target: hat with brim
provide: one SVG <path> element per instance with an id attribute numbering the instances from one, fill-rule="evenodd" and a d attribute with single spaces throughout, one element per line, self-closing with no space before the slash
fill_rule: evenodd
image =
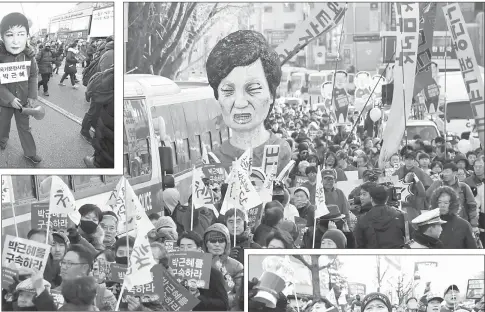
<path id="1" fill-rule="evenodd" d="M 331 177 L 335 179 L 336 179 L 336 174 L 335 170 L 331 169 L 325 169 L 321 171 L 322 177 L 323 178 L 327 177 Z"/>
<path id="2" fill-rule="evenodd" d="M 432 224 L 443 224 L 447 222 L 443 220 L 440 217 L 440 210 L 441 209 L 437 208 L 432 210 L 424 212 L 420 215 L 411 221 L 413 225 L 414 224 L 419 227 Z"/>
<path id="3" fill-rule="evenodd" d="M 320 220 L 337 220 L 345 218 L 346 216 L 340 212 L 339 207 L 336 205 L 327 205 L 327 209 L 329 210 L 329 213 L 320 217 Z"/>

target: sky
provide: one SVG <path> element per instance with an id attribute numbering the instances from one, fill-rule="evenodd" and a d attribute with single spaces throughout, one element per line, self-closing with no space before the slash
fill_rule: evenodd
<path id="1" fill-rule="evenodd" d="M 32 20 L 33 24 L 32 26 L 31 33 L 35 33 L 43 28 L 48 28 L 49 18 L 66 13 L 76 5 L 74 2 L 68 3 L 57 2 L 55 3 L 0 3 L 0 20 L 6 15 L 13 12 L 18 12 L 22 13 Z"/>

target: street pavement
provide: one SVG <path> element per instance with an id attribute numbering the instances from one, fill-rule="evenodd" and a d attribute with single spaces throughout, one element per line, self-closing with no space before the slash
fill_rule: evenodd
<path id="1" fill-rule="evenodd" d="M 44 96 L 42 87 L 40 86 L 38 103 L 45 108 L 46 114 L 44 120 L 36 120 L 31 118 L 30 124 L 37 147 L 37 153 L 44 160 L 36 166 L 24 158 L 14 118 L 12 120 L 9 141 L 5 150 L 0 150 L 0 168 L 82 168 L 86 168 L 82 158 L 88 155 L 92 155 L 95 150 L 81 137 L 80 132 L 82 119 L 89 106 L 84 95 L 86 87 L 82 86 L 82 68 L 78 67 L 77 77 L 79 81 L 78 85 L 79 89 L 72 89 L 69 78 L 64 81 L 67 86 L 59 86 L 58 84 L 62 76 L 64 66 L 59 69 L 59 75 L 53 74 L 49 82 L 49 96 Z"/>

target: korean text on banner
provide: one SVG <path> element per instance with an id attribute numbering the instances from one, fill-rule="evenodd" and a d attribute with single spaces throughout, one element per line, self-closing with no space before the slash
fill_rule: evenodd
<path id="1" fill-rule="evenodd" d="M 71 191 L 64 181 L 57 176 L 52 176 L 52 181 L 50 194 L 49 207 L 49 212 L 52 214 L 56 213 L 61 214 L 68 214 L 69 217 L 77 226 L 80 222 L 81 216 L 75 204 L 75 200 L 73 195 Z"/>
<path id="2" fill-rule="evenodd" d="M 49 216 L 49 203 L 44 202 L 42 203 L 31 203 L 31 228 L 41 228 L 46 229 Z M 51 213 L 50 220 L 50 231 L 58 231 L 62 232 L 67 233 L 68 219 L 67 214 Z"/>
<path id="3" fill-rule="evenodd" d="M 209 289 L 210 279 L 210 274 L 212 263 L 212 255 L 208 253 L 204 253 L 196 251 L 174 251 L 170 253 L 170 258 L 169 267 L 172 269 L 172 273 L 179 283 L 186 284 L 192 288 L 198 288 Z"/>
<path id="4" fill-rule="evenodd" d="M 462 74 L 468 94 L 474 116 L 478 134 L 481 142 L 485 141 L 485 113 L 484 88 L 483 79 L 478 66 L 473 47 L 464 18 L 458 3 L 453 3 L 443 7 L 445 17 L 448 27 L 452 34 L 453 46 L 456 52 Z"/>
<path id="5" fill-rule="evenodd" d="M 344 3 L 331 2 L 323 3 L 315 3 L 315 8 L 310 13 L 308 18 L 304 20 L 296 30 L 289 36 L 287 40 L 275 49 L 278 54 L 282 65 L 292 58 L 309 43 L 324 33 L 328 32 L 338 24 L 343 17 L 346 9 Z"/>
<path id="6" fill-rule="evenodd" d="M 418 3 L 394 3 L 398 17 L 398 32 L 396 50 L 396 60 L 394 68 L 394 90 L 392 103 L 390 112 L 386 127 L 383 133 L 383 144 L 379 158 L 379 167 L 383 169 L 387 160 L 391 157 L 391 155 L 397 152 L 402 138 L 405 131 L 405 125 L 411 111 L 415 77 L 419 32 L 418 26 L 419 16 L 419 12 Z"/>
<path id="7" fill-rule="evenodd" d="M 218 218 L 219 213 L 214 205 L 215 201 L 214 195 L 212 191 L 209 186 L 205 184 L 203 180 L 203 176 L 201 168 L 195 168 L 194 166 L 192 178 L 193 179 L 192 184 L 192 202 L 195 209 L 198 209 L 202 207 L 207 207 L 211 209 Z"/>
<path id="8" fill-rule="evenodd" d="M 107 276 L 107 281 L 113 282 L 122 283 L 125 277 L 127 269 L 127 266 L 125 265 L 114 263 L 110 263 L 110 268 L 109 273 Z"/>
<path id="9" fill-rule="evenodd" d="M 316 219 L 329 213 L 329 211 L 326 205 L 326 201 L 324 191 L 322 180 L 322 176 L 320 173 L 320 166 L 318 166 L 318 171 L 316 182 L 315 207 L 316 206 L 315 214 L 314 218 Z"/>
<path id="10" fill-rule="evenodd" d="M 154 280 L 157 281 L 163 280 L 163 286 L 161 287 L 163 290 L 163 295 L 162 306 L 165 307 L 161 310 L 168 311 L 191 311 L 200 301 L 195 297 L 184 287 L 170 274 L 160 265 L 161 270 L 154 270 Z"/>
<path id="11" fill-rule="evenodd" d="M 35 269 L 42 273 L 44 272 L 49 256 L 51 246 L 46 244 L 9 235 L 5 235 L 4 248 L 2 252 L 2 266 L 14 269 Z"/>
<path id="12" fill-rule="evenodd" d="M 272 171 L 272 166 L 274 165 L 278 166 L 278 158 L 280 149 L 280 145 L 265 145 L 264 148 L 263 158 L 262 165 L 263 172 L 268 176 Z"/>
<path id="13" fill-rule="evenodd" d="M 27 81 L 29 77 L 29 73 L 28 72 L 27 67 L 31 66 L 31 61 L 24 61 L 22 62 L 18 62 L 0 63 L 0 84 L 6 84 L 18 82 Z"/>
<path id="14" fill-rule="evenodd" d="M 3 175 L 1 177 L 1 201 L 0 201 L 2 204 L 13 203 L 15 202 L 13 189 L 12 178 L 11 176 Z"/>

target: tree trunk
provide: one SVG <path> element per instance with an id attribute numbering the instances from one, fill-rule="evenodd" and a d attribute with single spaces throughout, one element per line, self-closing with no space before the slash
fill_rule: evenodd
<path id="1" fill-rule="evenodd" d="M 320 287 L 320 278 L 319 261 L 318 261 L 320 256 L 318 255 L 311 255 L 311 269 L 310 267 L 312 278 L 313 297 L 313 301 L 317 300 L 321 298 Z"/>

